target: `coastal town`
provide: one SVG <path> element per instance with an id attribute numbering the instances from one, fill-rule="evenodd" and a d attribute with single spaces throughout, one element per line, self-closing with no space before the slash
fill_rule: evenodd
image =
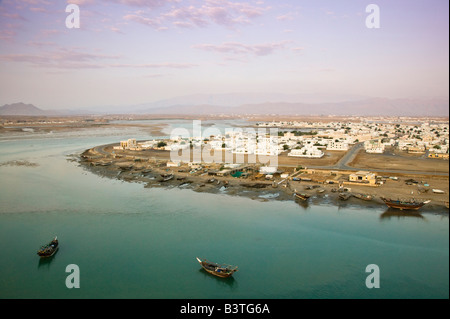
<path id="1" fill-rule="evenodd" d="M 128 181 L 144 182 L 147 187 L 174 187 L 189 188 L 196 191 L 248 196 L 259 200 L 278 199 L 283 200 L 292 199 L 293 195 L 301 193 L 312 201 L 325 198 L 343 201 L 358 201 L 362 199 L 382 203 L 381 198 L 388 197 L 406 201 L 418 200 L 427 201 L 429 207 L 448 207 L 448 191 L 449 125 L 447 119 L 363 118 L 358 121 L 319 121 L 315 122 L 301 121 L 288 121 L 255 122 L 247 129 L 231 129 L 221 134 L 194 136 L 173 136 L 140 141 L 132 137 L 116 143 L 95 147 L 84 152 L 80 163 L 96 173 Z"/>

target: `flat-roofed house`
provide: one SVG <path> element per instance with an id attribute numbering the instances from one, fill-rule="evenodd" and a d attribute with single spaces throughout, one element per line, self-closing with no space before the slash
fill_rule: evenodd
<path id="1" fill-rule="evenodd" d="M 350 182 L 360 182 L 360 183 L 373 185 L 376 184 L 376 176 L 375 174 L 368 171 L 359 171 L 352 174 L 350 174 L 349 179 Z"/>

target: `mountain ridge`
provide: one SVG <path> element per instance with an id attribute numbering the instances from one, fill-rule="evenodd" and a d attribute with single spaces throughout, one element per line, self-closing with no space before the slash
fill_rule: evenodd
<path id="1" fill-rule="evenodd" d="M 26 104 L 22 102 L 17 102 L 19 103 L 6 104 L 2 106 L 0 106 L 0 115 L 33 116 L 41 116 L 50 115 L 56 113 L 53 111 L 46 111 L 41 109 L 37 107 L 32 104 Z"/>
<path id="2" fill-rule="evenodd" d="M 432 98 L 433 99 L 399 99 L 377 98 L 363 99 L 365 100 L 328 103 L 305 103 L 271 102 L 265 103 L 245 104 L 235 107 L 227 107 L 211 105 L 174 105 L 166 107 L 152 108 L 139 111 L 140 114 L 178 114 L 183 115 L 206 114 L 230 114 L 243 115 L 247 114 L 270 115 L 347 115 L 374 116 L 448 116 L 448 100 Z"/>
<path id="3" fill-rule="evenodd" d="M 182 103 L 165 106 L 145 108 L 131 107 L 112 107 L 103 109 L 95 108 L 88 110 L 43 110 L 31 104 L 20 103 L 6 104 L 0 107 L 0 115 L 33 116 L 59 116 L 82 115 L 133 114 L 141 114 L 192 115 L 247 115 L 251 114 L 260 115 L 306 115 L 387 116 L 449 116 L 449 100 L 444 98 L 420 98 L 415 99 L 409 98 L 398 99 L 382 98 L 367 98 L 340 102 L 316 103 L 294 102 L 281 101 L 277 102 L 243 103 L 236 106 L 215 105 L 211 103 L 187 104 Z"/>

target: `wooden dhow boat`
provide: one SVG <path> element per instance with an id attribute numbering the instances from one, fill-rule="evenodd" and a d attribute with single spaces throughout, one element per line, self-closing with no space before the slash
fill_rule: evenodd
<path id="1" fill-rule="evenodd" d="M 309 200 L 307 199 L 310 198 L 310 195 L 302 193 L 294 192 L 293 196 L 294 196 L 295 199 L 299 199 L 303 201 Z"/>
<path id="2" fill-rule="evenodd" d="M 58 246 L 59 244 L 56 236 L 49 244 L 43 246 L 39 249 L 37 253 L 40 257 L 44 258 L 53 256 L 55 254 L 59 247 Z"/>
<path id="3" fill-rule="evenodd" d="M 197 257 L 196 258 L 197 260 L 200 264 L 204 270 L 211 274 L 222 278 L 226 278 L 232 276 L 234 272 L 238 271 L 238 267 L 236 266 L 229 265 L 225 264 L 219 264 L 211 262 L 205 259 L 201 259 Z"/>
<path id="4" fill-rule="evenodd" d="M 161 175 L 163 179 L 161 182 L 166 182 L 171 180 L 174 179 L 174 175 L 172 174 L 161 174 Z"/>
<path id="5" fill-rule="evenodd" d="M 344 201 L 348 200 L 351 196 L 351 194 L 345 193 L 340 193 L 339 195 L 339 199 Z"/>
<path id="6" fill-rule="evenodd" d="M 381 198 L 388 207 L 397 209 L 402 210 L 418 210 L 426 204 L 430 202 L 430 200 L 425 201 L 421 202 L 418 202 L 414 200 L 407 201 L 399 200 L 394 200 L 382 197 Z"/>
<path id="7" fill-rule="evenodd" d="M 355 196 L 353 197 L 360 199 L 368 201 L 372 200 L 374 198 L 371 195 L 359 193 L 356 193 L 352 195 Z"/>

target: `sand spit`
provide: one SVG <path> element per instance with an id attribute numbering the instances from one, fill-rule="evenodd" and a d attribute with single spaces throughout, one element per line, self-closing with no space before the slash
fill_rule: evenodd
<path id="1" fill-rule="evenodd" d="M 238 177 L 233 177 L 231 173 L 224 176 L 220 173 L 224 168 L 223 163 L 200 164 L 193 165 L 186 163 L 173 167 L 168 167 L 169 157 L 169 152 L 160 150 L 148 151 L 137 156 L 135 152 L 119 151 L 113 151 L 113 145 L 106 145 L 92 148 L 82 153 L 79 158 L 80 165 L 86 169 L 100 176 L 131 182 L 143 183 L 146 188 L 154 187 L 190 189 L 197 192 L 201 192 L 234 196 L 243 196 L 260 201 L 278 200 L 291 201 L 296 201 L 301 207 L 306 208 L 311 204 L 323 204 L 343 206 L 356 205 L 368 208 L 386 207 L 380 197 L 387 197 L 398 199 L 432 200 L 417 213 L 407 212 L 386 212 L 398 216 L 425 213 L 448 214 L 449 189 L 448 182 L 448 176 L 415 174 L 390 174 L 384 177 L 382 173 L 377 173 L 383 182 L 379 187 L 355 184 L 349 185 L 342 183 L 348 180 L 348 176 L 352 171 L 323 170 L 317 169 L 311 170 L 288 166 L 279 166 L 279 173 L 274 175 L 272 179 L 267 180 L 265 175 L 259 174 L 260 164 L 245 164 L 242 169 L 235 170 L 243 173 Z M 306 193 L 310 198 L 305 202 L 294 199 L 294 192 Z M 347 200 L 341 200 L 339 196 L 342 192 L 354 195 Z M 370 195 L 372 199 L 368 201 L 358 198 L 358 194 Z M 432 189 L 444 190 L 444 194 L 433 193 Z M 282 174 L 289 174 L 288 178 L 282 178 Z"/>

